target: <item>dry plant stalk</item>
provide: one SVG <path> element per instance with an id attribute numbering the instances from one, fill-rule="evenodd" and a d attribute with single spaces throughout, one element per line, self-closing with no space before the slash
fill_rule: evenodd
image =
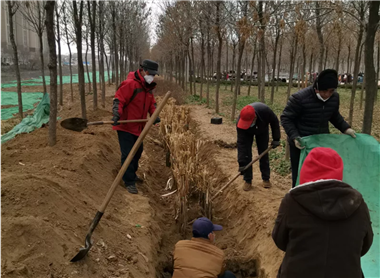
<path id="1" fill-rule="evenodd" d="M 183 106 L 177 106 L 174 99 L 169 99 L 168 103 L 161 113 L 161 119 L 160 132 L 165 143 L 166 149 L 170 154 L 170 162 L 174 181 L 177 187 L 177 209 L 179 213 L 178 218 L 180 222 L 180 232 L 185 237 L 188 220 L 188 201 L 190 196 L 195 193 L 199 195 L 199 203 L 202 207 L 203 213 L 206 217 L 212 218 L 212 207 L 210 195 L 210 189 L 213 188 L 216 181 L 210 175 L 209 163 L 206 162 L 209 157 L 209 149 L 208 144 L 198 138 L 189 130 L 190 120 L 190 111 L 189 107 Z"/>

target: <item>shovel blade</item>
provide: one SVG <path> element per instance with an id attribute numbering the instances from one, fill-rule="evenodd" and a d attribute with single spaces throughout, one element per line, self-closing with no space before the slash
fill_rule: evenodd
<path id="1" fill-rule="evenodd" d="M 88 248 L 80 248 L 80 250 L 76 256 L 72 258 L 70 262 L 76 262 L 82 259 L 86 256 L 90 249 L 90 247 Z"/>
<path id="2" fill-rule="evenodd" d="M 61 122 L 61 126 L 66 129 L 74 131 L 80 132 L 87 128 L 87 119 L 79 118 L 68 118 L 70 119 L 66 119 Z"/>

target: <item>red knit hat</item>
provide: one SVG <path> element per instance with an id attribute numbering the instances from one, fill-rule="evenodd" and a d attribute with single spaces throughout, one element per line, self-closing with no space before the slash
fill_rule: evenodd
<path id="1" fill-rule="evenodd" d="M 241 129 L 249 129 L 253 122 L 256 117 L 255 109 L 251 105 L 247 105 L 241 110 L 240 114 L 240 118 L 238 122 L 237 127 Z"/>
<path id="2" fill-rule="evenodd" d="M 300 184 L 311 182 L 323 179 L 330 179 L 343 180 L 343 169 L 344 167 L 342 159 L 336 151 L 330 148 L 320 147 L 316 147 L 309 153 L 304 161 L 303 165 L 300 172 Z"/>

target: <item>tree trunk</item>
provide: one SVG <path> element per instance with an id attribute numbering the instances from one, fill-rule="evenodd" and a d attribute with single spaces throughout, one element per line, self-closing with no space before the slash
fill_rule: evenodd
<path id="1" fill-rule="evenodd" d="M 192 79 L 194 86 L 194 95 L 196 95 L 196 90 L 195 73 L 195 65 L 194 52 L 193 39 L 191 36 L 191 50 L 192 54 L 191 55 L 193 70 L 191 71 L 192 75 Z"/>
<path id="2" fill-rule="evenodd" d="M 307 81 L 306 80 L 307 78 L 305 77 L 306 73 L 306 46 L 304 42 L 302 50 L 303 57 L 302 61 L 303 61 L 301 69 L 301 76 L 302 84 L 302 88 L 305 88 L 306 86 Z"/>
<path id="3" fill-rule="evenodd" d="M 110 62 L 111 56 L 109 60 L 108 57 L 105 52 L 104 50 L 103 56 L 104 54 L 105 56 L 107 68 L 108 81 L 108 85 L 111 86 L 111 82 L 110 69 Z"/>
<path id="4" fill-rule="evenodd" d="M 374 51 L 374 42 L 377 29 L 379 21 L 379 1 L 370 1 L 369 4 L 369 15 L 368 24 L 366 29 L 365 48 L 365 76 L 364 76 L 366 83 L 366 96 L 364 112 L 362 132 L 370 135 L 371 133 L 373 117 L 373 111 L 374 107 L 375 99 L 378 89 L 374 64 L 374 59 L 373 55 Z"/>
<path id="5" fill-rule="evenodd" d="M 188 55 L 189 62 L 190 76 L 189 80 L 190 86 L 190 95 L 193 95 L 192 78 L 192 71 L 193 71 L 192 67 L 192 63 L 190 53 L 190 51 L 187 51 Z"/>
<path id="6" fill-rule="evenodd" d="M 281 62 L 282 55 L 283 43 L 284 38 L 282 36 L 280 43 L 279 59 L 278 62 L 277 74 L 276 91 L 277 92 L 278 92 L 279 84 L 279 82 L 283 82 L 280 79 Z"/>
<path id="7" fill-rule="evenodd" d="M 86 35 L 86 50 L 85 57 L 86 69 L 88 81 L 89 89 L 89 93 L 91 93 L 91 81 L 89 72 L 88 63 L 88 50 L 89 46 L 88 41 L 88 32 Z"/>
<path id="8" fill-rule="evenodd" d="M 210 27 L 208 23 L 207 39 L 207 63 L 208 65 L 207 70 L 208 74 L 207 79 L 206 99 L 206 103 L 208 108 L 209 106 L 209 89 L 210 83 L 209 85 L 210 73 L 210 67 L 211 69 L 210 58 L 211 49 L 210 42 Z"/>
<path id="9" fill-rule="evenodd" d="M 276 61 L 277 52 L 279 37 L 280 39 L 280 30 L 276 30 L 277 33 L 276 34 L 274 48 L 273 56 L 272 69 L 272 83 L 271 92 L 270 103 L 273 104 L 274 98 L 275 83 L 275 79 Z"/>
<path id="10" fill-rule="evenodd" d="M 226 35 L 226 73 L 225 86 L 225 90 L 227 90 L 228 83 L 227 82 L 227 75 L 229 75 L 228 66 L 228 47 L 229 49 L 228 42 L 228 38 Z"/>
<path id="11" fill-rule="evenodd" d="M 204 34 L 205 33 L 201 32 L 201 78 L 200 83 L 201 81 L 200 88 L 200 100 L 202 100 L 203 96 L 203 87 L 205 71 L 205 51 L 204 38 Z"/>
<path id="12" fill-rule="evenodd" d="M 238 92 L 240 87 L 240 83 L 241 67 L 241 62 L 244 50 L 245 44 L 245 40 L 244 38 L 240 38 L 239 41 L 239 52 L 237 64 L 237 71 L 235 81 L 235 92 L 233 98 L 232 110 L 231 117 L 231 121 L 234 121 L 235 117 L 236 104 Z"/>
<path id="13" fill-rule="evenodd" d="M 115 77 L 116 75 L 115 86 L 115 91 L 116 91 L 119 85 L 118 72 L 118 51 L 117 47 L 116 28 L 116 2 L 113 2 L 112 17 L 112 24 L 113 36 L 114 52 L 114 56 L 115 68 L 114 68 L 116 72 Z"/>
<path id="14" fill-rule="evenodd" d="M 58 55 L 59 73 L 60 84 L 59 91 L 59 97 L 60 95 L 59 101 L 59 103 L 62 107 L 63 103 L 63 83 L 62 70 L 61 47 L 60 40 L 61 42 L 60 35 L 60 24 L 58 10 L 56 5 L 55 8 L 56 12 L 57 32 L 57 37 L 58 51 Z"/>
<path id="15" fill-rule="evenodd" d="M 88 10 L 90 25 L 91 32 L 90 36 L 91 44 L 92 67 L 93 97 L 93 110 L 97 110 L 98 106 L 97 101 L 97 88 L 96 69 L 96 51 L 95 38 L 96 18 L 96 6 L 97 2 L 95 1 L 91 1 L 92 5 L 92 12 L 91 10 L 91 6 L 90 1 L 87 1 L 88 5 Z"/>
<path id="16" fill-rule="evenodd" d="M 313 60 L 313 52 L 312 52 L 310 57 L 309 66 L 309 70 L 308 83 L 313 83 L 314 80 L 312 79 L 313 77 L 313 73 L 314 69 L 312 68 Z"/>
<path id="17" fill-rule="evenodd" d="M 340 58 L 341 48 L 342 42 L 342 38 L 340 34 L 339 33 L 338 40 L 338 47 L 336 60 L 336 64 L 335 69 L 338 73 L 339 75 L 339 70 Z"/>
<path id="18" fill-rule="evenodd" d="M 220 6 L 221 2 L 219 0 L 216 4 L 216 8 L 217 12 L 216 17 L 216 24 L 218 40 L 219 44 L 218 43 L 217 70 L 217 82 L 216 86 L 215 105 L 215 112 L 219 114 L 219 94 L 221 74 L 221 62 L 222 44 L 223 40 L 221 32 L 220 19 L 221 15 Z"/>
<path id="19" fill-rule="evenodd" d="M 294 67 L 295 59 L 297 51 L 297 47 L 298 39 L 296 34 L 294 32 L 293 35 L 293 44 L 291 48 L 291 53 L 290 57 L 291 59 L 290 64 L 288 89 L 287 92 L 287 99 L 289 99 L 292 87 L 293 87 L 293 83 Z"/>
<path id="20" fill-rule="evenodd" d="M 360 27 L 359 32 L 356 49 L 355 52 L 355 61 L 353 77 L 353 83 L 352 87 L 351 94 L 350 106 L 348 124 L 352 125 L 353 114 L 354 110 L 354 105 L 356 90 L 358 78 L 359 69 L 360 65 L 360 56 L 359 58 L 363 34 L 364 32 L 364 27 L 361 23 Z M 365 16 L 363 11 L 361 19 Z"/>
<path id="21" fill-rule="evenodd" d="M 49 145 L 53 147 L 56 143 L 56 132 L 57 110 L 57 60 L 55 40 L 54 27 L 54 13 L 55 1 L 47 1 L 45 5 L 46 13 L 46 18 L 45 23 L 49 48 L 49 52 L 50 60 L 49 64 L 50 74 L 50 103 L 49 126 Z"/>
<path id="22" fill-rule="evenodd" d="M 43 83 L 43 87 L 44 93 L 47 93 L 46 82 L 44 72 L 44 64 L 43 47 L 43 42 L 42 37 L 43 33 L 41 32 L 42 33 L 38 34 L 39 39 L 40 51 L 41 68 L 41 71 Z"/>
<path id="23" fill-rule="evenodd" d="M 324 67 L 323 69 L 326 69 L 327 65 L 328 50 L 328 47 L 326 46 L 325 54 L 324 58 L 325 56 Z"/>
<path id="24" fill-rule="evenodd" d="M 255 41 L 254 45 L 253 56 L 252 55 L 251 68 L 250 79 L 248 89 L 248 96 L 250 96 L 251 85 L 253 77 L 254 65 L 256 53 L 256 48 L 257 44 Z"/>
<path id="25" fill-rule="evenodd" d="M 66 3 L 64 3 L 63 12 L 64 21 L 66 38 L 66 42 L 68 47 L 69 53 L 69 61 L 70 79 L 71 99 L 71 103 L 72 102 L 74 101 L 73 92 L 73 88 L 72 77 L 73 79 L 72 72 L 72 54 L 70 44 L 70 39 L 68 33 L 67 23 L 66 10 Z"/>
<path id="26" fill-rule="evenodd" d="M 234 42 L 233 41 L 233 46 L 232 61 L 231 60 L 232 64 L 232 72 L 233 72 L 235 76 L 235 80 L 237 78 L 235 69 L 236 69 L 235 65 L 236 51 L 236 45 L 238 45 Z M 231 79 L 230 85 L 231 85 L 230 91 L 231 90 L 232 93 L 233 91 L 233 87 L 234 83 Z"/>
<path id="27" fill-rule="evenodd" d="M 17 45 L 15 41 L 14 30 L 14 24 L 13 17 L 16 11 L 13 10 L 15 3 L 15 1 L 7 1 L 10 30 L 10 40 L 12 45 L 13 51 L 14 68 L 15 68 L 17 83 L 17 87 L 18 103 L 19 113 L 20 119 L 23 119 L 23 106 L 22 101 L 21 82 L 21 78 L 20 74 L 19 63 Z"/>
<path id="28" fill-rule="evenodd" d="M 351 73 L 350 61 L 351 49 L 351 44 L 348 44 L 348 49 L 347 64 L 347 71 L 345 72 L 350 73 Z"/>
<path id="29" fill-rule="evenodd" d="M 364 91 L 366 86 L 366 78 L 363 78 L 363 81 L 361 85 L 360 97 L 359 110 L 362 110 L 363 102 Z"/>
<path id="30" fill-rule="evenodd" d="M 78 12 L 77 5 L 77 1 L 73 1 L 74 21 L 76 37 L 77 50 L 78 56 L 78 76 L 79 88 L 81 103 L 81 108 L 82 118 L 86 119 L 87 118 L 86 113 L 85 90 L 85 83 L 84 74 L 83 59 L 81 54 L 82 52 L 82 27 L 83 7 L 84 3 L 83 0 L 81 0 L 80 3 L 79 14 Z"/>
<path id="31" fill-rule="evenodd" d="M 101 97 L 102 107 L 105 108 L 105 75 L 104 56 L 104 51 L 105 53 L 104 44 L 104 23 L 105 25 L 104 18 L 104 13 L 103 11 L 104 7 L 104 3 L 103 1 L 99 1 L 99 34 L 100 54 L 101 52 L 100 61 L 100 68 L 99 70 L 101 82 Z"/>
<path id="32" fill-rule="evenodd" d="M 319 56 L 318 71 L 319 73 L 323 70 L 322 65 L 323 67 L 324 49 L 324 41 L 322 31 L 322 25 L 320 15 L 320 4 L 317 0 L 315 3 L 316 7 L 315 14 L 316 12 L 316 28 L 318 37 L 319 45 Z"/>

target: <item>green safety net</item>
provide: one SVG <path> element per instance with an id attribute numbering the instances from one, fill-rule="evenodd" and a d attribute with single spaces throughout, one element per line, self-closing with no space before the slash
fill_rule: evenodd
<path id="1" fill-rule="evenodd" d="M 369 251 L 361 260 L 363 272 L 366 278 L 373 277 L 380 277 L 380 241 L 379 237 L 380 230 L 379 226 L 380 218 L 380 209 L 379 211 L 380 202 L 380 145 L 378 141 L 370 135 L 362 134 L 357 134 L 355 139 L 348 135 L 336 134 L 320 134 L 302 138 L 302 143 L 306 148 L 301 151 L 299 168 L 299 172 L 304 160 L 309 152 L 316 147 L 328 147 L 334 149 L 342 157 L 344 165 L 343 181 L 350 185 L 361 193 L 368 206 L 370 213 L 374 235 L 373 243 Z M 299 174 L 297 184 L 299 184 Z"/>
<path id="2" fill-rule="evenodd" d="M 50 105 L 50 99 L 48 94 L 44 94 L 41 101 L 36 108 L 33 115 L 28 116 L 25 118 L 17 125 L 10 131 L 1 137 L 1 144 L 13 138 L 18 134 L 25 133 L 29 133 L 45 124 L 49 121 Z"/>
<path id="3" fill-rule="evenodd" d="M 42 76 L 38 77 L 40 78 L 34 78 L 29 80 L 25 80 L 21 82 L 22 87 L 23 86 L 42 86 L 43 84 Z M 17 81 L 12 81 L 10 82 L 1 84 L 1 88 L 17 87 Z M 62 84 L 69 84 L 70 82 L 70 76 L 62 76 Z M 79 83 L 78 78 L 78 74 L 73 74 L 72 78 L 73 78 L 72 82 L 75 83 Z M 45 76 L 45 80 L 47 85 L 51 84 L 50 83 L 50 76 Z M 96 75 L 97 82 L 100 82 L 100 77 L 99 70 L 98 72 L 97 70 Z M 109 72 L 105 71 L 105 80 L 107 83 L 108 79 L 108 73 Z M 85 82 L 88 83 L 88 76 L 86 72 L 85 73 Z M 90 78 L 91 83 L 93 79 L 92 76 L 92 72 L 89 73 L 90 77 Z M 57 84 L 60 84 L 60 79 L 58 75 L 57 80 Z"/>
<path id="4" fill-rule="evenodd" d="M 16 92 L 1 92 L 1 105 L 3 106 L 8 105 L 12 105 L 15 107 L 2 108 L 1 111 L 1 119 L 4 120 L 8 119 L 13 117 L 13 114 L 15 114 L 19 112 L 18 105 L 18 96 Z M 26 110 L 34 109 L 34 104 L 40 101 L 43 96 L 43 93 L 22 93 L 23 112 L 28 111 Z"/>

